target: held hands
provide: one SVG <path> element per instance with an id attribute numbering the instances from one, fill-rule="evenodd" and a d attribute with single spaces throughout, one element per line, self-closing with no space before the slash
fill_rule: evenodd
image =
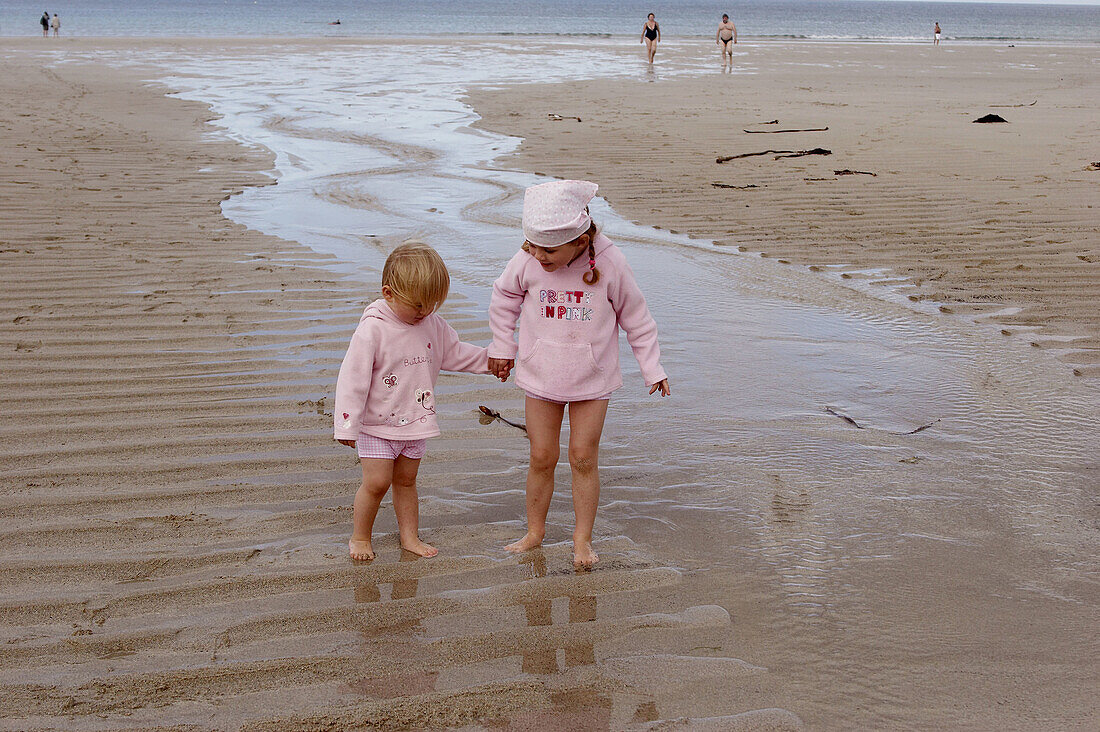
<path id="1" fill-rule="evenodd" d="M 660 390 L 661 396 L 663 397 L 671 395 L 671 389 L 667 378 L 655 384 L 650 388 L 649 393 L 651 395 Z"/>
<path id="2" fill-rule="evenodd" d="M 356 446 L 356 440 L 340 439 L 336 440 L 341 444 L 354 449 Z"/>
<path id="3" fill-rule="evenodd" d="M 514 359 L 503 359 L 490 357 L 488 360 L 488 368 L 489 372 L 503 382 L 507 380 L 511 371 L 514 367 L 515 363 Z"/>

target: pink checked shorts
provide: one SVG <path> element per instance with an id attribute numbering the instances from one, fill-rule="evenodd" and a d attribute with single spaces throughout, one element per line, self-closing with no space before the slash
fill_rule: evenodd
<path id="1" fill-rule="evenodd" d="M 411 440 L 390 440 L 360 433 L 356 443 L 359 458 L 369 458 L 395 460 L 401 455 L 418 460 L 423 458 L 426 453 L 427 439 Z"/>

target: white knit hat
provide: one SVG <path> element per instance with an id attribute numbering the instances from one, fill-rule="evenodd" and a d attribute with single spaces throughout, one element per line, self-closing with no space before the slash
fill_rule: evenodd
<path id="1" fill-rule="evenodd" d="M 596 183 L 577 180 L 560 180 L 528 187 L 525 192 L 522 222 L 524 236 L 527 241 L 541 247 L 552 248 L 568 243 L 588 231 L 592 221 L 586 207 L 599 189 Z"/>

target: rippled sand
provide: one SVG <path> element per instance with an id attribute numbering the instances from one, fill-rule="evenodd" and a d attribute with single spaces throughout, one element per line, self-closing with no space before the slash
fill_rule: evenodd
<path id="1" fill-rule="evenodd" d="M 330 442 L 329 400 L 339 359 L 378 275 L 223 220 L 216 203 L 243 186 L 265 184 L 269 156 L 200 134 L 205 110 L 138 84 L 139 74 L 82 66 L 52 66 L 30 56 L 0 62 L 3 140 L 0 150 L 0 380 L 2 391 L 0 494 L 0 726 L 7 729 L 248 728 L 748 729 L 929 727 L 1091 728 L 1099 674 L 1089 646 L 1096 627 L 1097 392 L 1051 354 L 988 328 L 860 294 L 827 277 L 755 257 L 734 257 L 642 240 L 624 243 L 659 321 L 675 392 L 673 400 L 650 400 L 632 383 L 614 399 L 603 448 L 598 571 L 576 575 L 569 566 L 569 494 L 555 495 L 547 547 L 519 558 L 500 550 L 520 529 L 526 441 L 511 427 L 478 424 L 478 403 L 518 417 L 522 404 L 513 389 L 479 377 L 447 377 L 440 383 L 442 427 L 422 470 L 422 527 L 443 555 L 426 561 L 399 552 L 388 507 L 380 516 L 379 560 L 353 565 L 344 554 L 357 469 L 348 451 Z M 488 338 L 483 313 L 459 294 L 444 313 L 468 340 Z M 468 211 L 469 220 L 509 220 L 495 199 Z"/>
<path id="2" fill-rule="evenodd" d="M 841 273 L 852 282 L 884 279 L 915 303 L 926 303 L 950 315 L 993 316 L 1006 332 L 1056 352 L 1081 375 L 1100 376 L 1100 245 L 1094 110 L 1084 101 L 1096 96 L 1095 49 L 1089 46 L 1023 47 L 910 44 L 757 44 L 739 45 L 734 74 L 721 74 L 717 53 L 704 55 L 688 44 L 671 45 L 648 73 L 622 78 L 477 91 L 470 98 L 488 128 L 523 137 L 522 166 L 556 176 L 593 178 L 619 213 L 727 246 Z M 772 153 L 716 163 L 720 156 L 826 148 L 833 154 L 777 159 Z M 998 113 L 1008 124 L 973 124 L 986 113 Z M 684 77 L 685 65 L 705 66 L 710 72 Z M 578 116 L 584 121 L 548 119 L 548 113 Z"/>

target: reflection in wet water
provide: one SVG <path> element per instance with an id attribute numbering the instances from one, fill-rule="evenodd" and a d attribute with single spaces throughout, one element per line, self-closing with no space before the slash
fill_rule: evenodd
<path id="1" fill-rule="evenodd" d="M 560 671 L 558 660 L 558 646 L 547 646 L 523 653 L 522 670 L 527 673 L 548 674 Z M 553 625 L 553 597 L 535 594 L 532 599 L 523 601 L 528 627 Z M 597 600 L 595 595 L 576 596 L 571 594 L 568 599 L 569 624 L 587 622 L 596 620 Z M 565 667 L 595 664 L 594 645 L 589 642 L 574 642 L 567 639 L 563 643 Z M 529 566 L 530 578 L 545 577 L 547 572 L 546 558 L 541 549 L 535 549 L 520 559 L 520 564 Z"/>
<path id="2" fill-rule="evenodd" d="M 395 579 L 391 584 L 389 600 L 398 600 L 416 597 L 418 586 L 418 578 L 412 577 L 408 578 Z M 381 601 L 382 593 L 377 583 L 366 583 L 354 588 L 354 598 L 356 603 L 372 603 Z M 402 549 L 399 562 L 419 562 L 422 558 L 411 552 Z"/>

